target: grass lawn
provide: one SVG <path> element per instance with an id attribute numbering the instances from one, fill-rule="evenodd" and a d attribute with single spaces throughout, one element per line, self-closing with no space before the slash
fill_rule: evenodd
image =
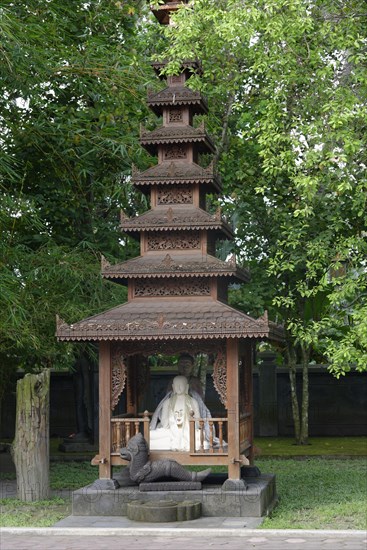
<path id="1" fill-rule="evenodd" d="M 0 499 L 0 527 L 48 527 L 52 526 L 58 521 L 71 514 L 71 502 L 70 498 L 64 498 L 56 497 L 52 499 L 29 503 L 22 502 L 14 498 L 8 498 Z"/>
<path id="2" fill-rule="evenodd" d="M 367 507 L 366 499 L 367 489 L 367 459 L 367 437 L 331 438 L 311 438 L 309 446 L 294 446 L 292 438 L 257 438 L 254 443 L 260 452 L 256 462 L 262 472 L 276 474 L 279 503 L 270 516 L 266 518 L 261 528 L 338 529 L 366 529 Z M 98 469 L 85 462 L 50 462 L 50 488 L 57 491 L 63 490 L 62 496 L 57 496 L 49 500 L 32 503 L 23 503 L 13 498 L 0 499 L 0 526 L 51 526 L 60 519 L 71 514 L 71 491 L 93 482 L 98 477 Z M 0 474 L 0 479 L 15 479 L 15 474 Z M 307 454 L 308 458 L 300 459 Z M 322 457 L 335 457 L 326 459 Z"/>
<path id="3" fill-rule="evenodd" d="M 266 519 L 260 528 L 285 529 L 366 529 L 367 525 L 367 460 L 359 458 L 351 460 L 345 459 L 334 459 L 326 460 L 319 458 L 312 458 L 302 461 L 290 459 L 268 459 L 264 458 L 255 461 L 263 473 L 276 473 L 279 503 L 270 516 Z"/>
<path id="4" fill-rule="evenodd" d="M 367 437 L 360 436 L 360 437 L 311 437 L 307 446 L 294 444 L 294 439 L 290 437 L 267 437 L 255 438 L 254 444 L 257 449 L 258 458 L 265 457 L 321 456 L 367 456 Z"/>

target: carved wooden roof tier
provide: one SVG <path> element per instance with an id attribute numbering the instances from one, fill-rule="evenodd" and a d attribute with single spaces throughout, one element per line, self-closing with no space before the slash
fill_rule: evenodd
<path id="1" fill-rule="evenodd" d="M 151 153 L 155 153 L 158 145 L 172 144 L 195 143 L 199 151 L 215 153 L 215 146 L 211 139 L 208 135 L 203 125 L 197 128 L 188 125 L 186 126 L 166 126 L 160 127 L 152 131 L 149 131 L 142 127 L 140 133 L 140 139 L 141 145 Z"/>
<path id="2" fill-rule="evenodd" d="M 206 168 L 204 168 L 195 163 L 188 163 L 184 161 L 168 162 L 167 161 L 160 164 L 155 165 L 146 170 L 141 172 L 133 167 L 132 179 L 132 183 L 137 186 L 144 186 L 158 184 L 168 184 L 172 185 L 177 184 L 191 184 L 195 183 L 206 184 L 214 188 L 215 191 L 220 192 L 221 189 L 219 177 L 214 173 L 212 164 Z"/>
<path id="3" fill-rule="evenodd" d="M 174 0 L 165 0 L 167 1 L 158 6 L 151 7 L 152 12 L 158 20 L 160 24 L 166 25 L 169 24 L 170 12 L 176 11 L 183 4 L 188 3 L 188 0 L 182 0 L 178 1 Z"/>
<path id="4" fill-rule="evenodd" d="M 192 108 L 192 113 L 207 113 L 208 111 L 207 103 L 198 91 L 195 91 L 185 86 L 176 86 L 174 87 L 168 87 L 156 93 L 152 92 L 148 93 L 148 97 L 147 101 L 148 105 L 158 116 L 161 114 L 163 106 L 169 106 L 173 107 L 183 105 L 190 105 Z"/>
<path id="5" fill-rule="evenodd" d="M 168 231 L 189 229 L 194 230 L 206 229 L 219 231 L 227 238 L 233 238 L 233 231 L 229 224 L 222 219 L 220 212 L 212 215 L 202 209 L 191 206 L 175 206 L 171 207 L 163 206 L 159 206 L 136 217 L 122 220 L 120 226 L 124 232 Z"/>
<path id="6" fill-rule="evenodd" d="M 231 281 L 237 281 L 248 282 L 251 278 L 248 270 L 236 265 L 235 260 L 226 262 L 208 254 L 196 253 L 186 254 L 174 252 L 158 254 L 154 252 L 114 265 L 109 264 L 104 258 L 102 262 L 102 274 L 104 278 L 119 280 L 123 282 L 129 279 L 164 278 L 201 277 L 223 277 L 227 278 Z"/>
<path id="7" fill-rule="evenodd" d="M 58 321 L 57 331 L 59 339 L 65 341 L 92 341 L 115 340 L 124 341 L 143 340 L 198 339 L 213 339 L 229 337 L 260 339 L 269 338 L 273 340 L 282 340 L 283 332 L 275 324 L 268 321 L 266 314 L 258 319 L 254 319 L 243 313 L 232 308 L 226 304 L 212 299 L 199 299 L 191 302 L 186 299 L 166 300 L 153 298 L 149 300 L 137 299 L 71 325 Z"/>

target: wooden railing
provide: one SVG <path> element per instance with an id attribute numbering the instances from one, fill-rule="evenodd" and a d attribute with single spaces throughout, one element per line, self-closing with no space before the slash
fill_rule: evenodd
<path id="1" fill-rule="evenodd" d="M 227 432 L 227 428 L 228 418 L 210 418 L 206 419 L 190 419 L 190 454 L 211 454 L 216 453 L 222 454 L 227 452 L 227 445 L 223 435 Z M 206 437 L 205 431 L 209 432 L 209 441 Z M 198 429 L 199 434 L 196 433 Z"/>
<path id="2" fill-rule="evenodd" d="M 149 445 L 150 439 L 150 434 L 149 430 L 150 422 L 149 414 L 146 410 L 142 417 L 137 418 L 127 417 L 126 418 L 116 417 L 111 417 L 111 454 L 119 454 L 120 447 L 125 447 L 130 439 L 139 432 L 141 432 Z"/>
<path id="3" fill-rule="evenodd" d="M 190 455 L 215 454 L 227 454 L 227 444 L 225 440 L 227 432 L 228 418 L 212 418 L 208 419 L 190 419 Z M 148 444 L 150 443 L 150 414 L 146 410 L 143 415 L 135 418 L 131 417 L 111 417 L 111 455 L 119 455 L 120 448 L 125 447 L 130 439 L 139 432 L 143 434 Z M 205 432 L 209 433 L 209 438 L 207 438 Z"/>

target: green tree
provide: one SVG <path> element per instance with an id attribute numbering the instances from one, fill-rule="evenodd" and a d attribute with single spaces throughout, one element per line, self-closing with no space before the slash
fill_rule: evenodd
<path id="1" fill-rule="evenodd" d="M 320 355 L 329 361 L 331 371 L 338 376 L 354 366 L 360 370 L 366 369 L 367 344 L 366 305 L 367 276 L 366 271 L 366 107 L 367 84 L 366 61 L 366 14 L 364 2 L 285 0 L 259 0 L 250 4 L 239 0 L 197 0 L 181 8 L 174 16 L 175 25 L 165 30 L 170 46 L 163 54 L 171 59 L 167 70 L 174 73 L 182 59 L 195 57 L 202 61 L 204 72 L 202 80 L 192 77 L 192 85 L 201 89 L 211 99 L 212 117 L 209 123 L 219 139 L 219 166 L 229 199 L 225 204 L 236 220 L 238 255 L 252 267 L 253 283 L 232 293 L 232 299 L 250 313 L 257 313 L 269 303 L 273 315 L 286 326 L 286 342 L 283 351 L 290 373 L 296 439 L 300 443 L 308 443 L 308 366 L 310 358 Z M 299 406 L 295 384 L 295 367 L 297 360 L 303 364 L 302 404 Z"/>
<path id="2" fill-rule="evenodd" d="M 1 381 L 5 382 L 19 366 L 29 371 L 72 366 L 81 349 L 76 346 L 57 343 L 55 337 L 55 313 L 71 321 L 85 317 L 125 301 L 125 289 L 102 280 L 99 273 L 100 253 L 118 261 L 136 253 L 137 244 L 120 236 L 118 225 L 119 209 L 124 207 L 131 215 L 146 205 L 144 199 L 133 192 L 129 183 L 132 162 L 147 164 L 148 160 L 137 140 L 139 123 L 149 116 L 145 106 L 145 88 L 153 75 L 147 61 L 152 26 L 146 24 L 147 7 L 145 2 L 126 1 L 122 2 L 94 0 L 89 2 L 52 0 L 23 2 L 16 0 L 2 2 L 1 13 L 0 74 L 3 90 L 0 99 L 0 123 L 2 131 L 0 161 L 0 220 L 2 235 L 0 250 L 1 289 L 0 354 Z"/>
<path id="3" fill-rule="evenodd" d="M 16 349 L 17 363 L 40 366 L 65 362 L 65 346 L 56 344 L 54 337 L 54 318 L 56 310 L 68 319 L 95 313 L 125 295 L 117 285 L 102 284 L 98 275 L 100 252 L 112 259 L 125 259 L 136 252 L 136 243 L 120 236 L 118 225 L 120 207 L 132 214 L 146 205 L 143 198 L 133 192 L 129 182 L 132 161 L 144 165 L 149 161 L 137 142 L 139 122 L 148 116 L 144 102 L 146 85 L 153 76 L 145 56 L 149 47 L 149 35 L 142 24 L 147 8 L 144 2 L 66 2 L 32 0 L 26 3 L 18 1 L 2 3 L 2 37 L 0 51 L 3 92 L 0 98 L 0 121 L 2 129 L 2 151 L 0 157 L 0 187 L 2 243 L 1 247 L 3 324 L 1 353 L 8 355 L 10 349 Z"/>

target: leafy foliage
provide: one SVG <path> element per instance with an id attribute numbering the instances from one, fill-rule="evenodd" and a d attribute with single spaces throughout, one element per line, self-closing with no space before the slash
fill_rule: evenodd
<path id="1" fill-rule="evenodd" d="M 316 1 L 311 4 L 303 0 L 260 0 L 250 4 L 235 0 L 222 1 L 198 0 L 182 7 L 173 17 L 176 25 L 165 30 L 171 44 L 164 53 L 172 59 L 167 71 L 175 72 L 182 59 L 196 57 L 202 60 L 204 75 L 202 79 L 192 77 L 192 85 L 201 89 L 211 98 L 214 108 L 211 127 L 221 141 L 219 166 L 230 199 L 225 205 L 237 221 L 237 247 L 239 256 L 251 266 L 254 282 L 242 291 L 234 291 L 232 298 L 250 313 L 259 313 L 266 303 L 272 303 L 272 313 L 286 324 L 288 345 L 329 360 L 335 375 L 344 374 L 353 366 L 360 370 L 366 369 L 366 309 L 367 305 L 366 238 L 366 99 L 367 93 L 365 11 L 363 2 Z"/>
<path id="2" fill-rule="evenodd" d="M 124 208 L 130 215 L 146 207 L 145 198 L 134 192 L 129 182 L 132 161 L 144 167 L 149 161 L 137 142 L 139 121 L 149 117 L 144 101 L 145 87 L 153 76 L 146 57 L 154 34 L 154 27 L 148 24 L 146 2 L 79 1 L 63 2 L 59 0 L 20 2 L 3 1 L 1 12 L 0 72 L 3 88 L 0 100 L 0 122 L 2 129 L 2 151 L 0 155 L 0 223 L 3 238 L 0 251 L 1 287 L 0 305 L 2 312 L 0 350 L 2 376 L 4 380 L 17 364 L 29 369 L 70 365 L 74 359 L 74 346 L 57 344 L 54 336 L 56 312 L 71 322 L 125 301 L 125 290 L 102 281 L 99 274 L 100 253 L 112 260 L 122 260 L 136 253 L 137 243 L 120 236 L 118 227 L 119 209 Z"/>

